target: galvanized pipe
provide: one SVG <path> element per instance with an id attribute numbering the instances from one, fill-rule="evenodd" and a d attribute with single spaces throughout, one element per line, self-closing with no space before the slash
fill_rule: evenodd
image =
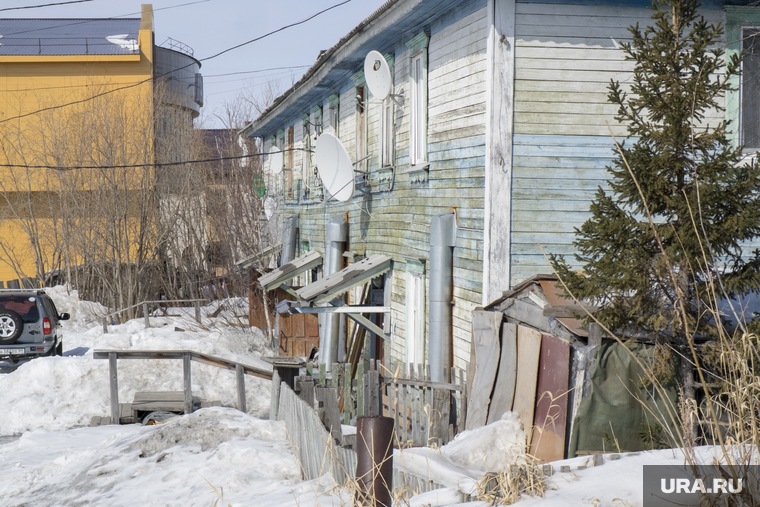
<path id="1" fill-rule="evenodd" d="M 283 244 L 282 253 L 280 259 L 280 267 L 295 259 L 295 255 L 297 243 L 297 231 L 299 227 L 299 219 L 298 215 L 294 215 L 285 219 L 285 226 L 283 234 Z"/>
<path id="2" fill-rule="evenodd" d="M 327 226 L 326 237 L 327 243 L 326 248 L 324 276 L 327 276 L 340 270 L 342 266 L 345 244 L 348 238 L 348 223 L 343 215 L 334 215 L 330 220 Z M 325 363 L 327 371 L 331 370 L 332 364 L 338 361 L 340 322 L 340 314 L 327 314 L 322 317 L 320 352 L 320 363 Z"/>
<path id="3" fill-rule="evenodd" d="M 376 507 L 391 507 L 393 445 L 394 420 L 388 417 L 376 416 L 362 416 L 357 418 L 357 436 L 356 445 L 357 465 L 356 469 L 357 505 Z"/>
<path id="4" fill-rule="evenodd" d="M 449 371 L 452 364 L 452 317 L 453 283 L 452 273 L 453 261 L 453 250 L 456 240 L 456 218 L 453 211 L 432 217 L 430 238 L 429 305 L 429 323 L 428 356 L 431 373 L 431 379 L 435 382 L 449 382 Z"/>

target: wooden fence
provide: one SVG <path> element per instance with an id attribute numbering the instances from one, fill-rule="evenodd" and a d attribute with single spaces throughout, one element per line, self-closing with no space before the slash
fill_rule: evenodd
<path id="1" fill-rule="evenodd" d="M 332 434 L 325 428 L 322 419 L 326 417 L 326 412 L 316 410 L 309 404 L 314 400 L 309 389 L 298 395 L 284 382 L 280 382 L 276 372 L 273 377 L 272 392 L 272 412 L 270 416 L 285 423 L 293 452 L 301 464 L 302 477 L 309 480 L 317 478 L 329 472 L 338 485 L 350 487 L 350 483 L 354 478 L 357 460 L 355 450 L 338 445 Z M 393 466 L 393 487 L 406 497 L 445 487 L 425 477 L 421 477 Z M 304 401 L 304 396 L 310 401 Z"/>
<path id="2" fill-rule="evenodd" d="M 347 381 L 351 376 L 352 364 L 334 364 L 328 378 L 324 365 L 320 365 L 318 377 L 312 377 L 311 367 L 307 367 L 307 377 L 297 378 L 296 383 L 309 379 L 312 386 L 335 388 L 337 396 L 337 414 L 333 417 L 344 424 L 353 424 L 357 417 L 365 415 L 383 415 L 395 419 L 396 447 L 442 445 L 448 442 L 465 427 L 466 401 L 465 371 L 451 368 L 451 383 L 440 383 L 431 381 L 429 367 L 424 368 L 420 365 L 391 363 L 391 370 L 375 362 L 368 362 L 368 370 L 359 362 L 354 380 Z"/>
<path id="3" fill-rule="evenodd" d="M 330 433 L 324 426 L 316 410 L 300 399 L 285 382 L 279 384 L 279 393 L 275 394 L 279 400 L 276 419 L 285 422 L 293 451 L 301 463 L 303 478 L 307 480 L 315 479 L 329 472 L 337 484 L 344 485 L 349 478 L 353 477 L 356 467 L 356 454 L 353 450 L 344 448 L 336 445 Z M 276 374 L 272 384 L 280 382 Z"/>

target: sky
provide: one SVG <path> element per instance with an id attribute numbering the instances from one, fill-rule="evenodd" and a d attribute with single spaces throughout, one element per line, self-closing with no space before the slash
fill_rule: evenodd
<path id="1" fill-rule="evenodd" d="M 315 61 L 320 51 L 329 48 L 387 0 L 350 0 L 345 3 L 309 21 L 211 59 L 202 62 L 201 72 L 204 76 L 205 104 L 202 111 L 203 128 L 221 128 L 224 104 L 232 102 L 237 94 L 258 96 L 268 81 L 275 81 L 280 92 L 286 91 Z M 160 46 L 170 37 L 193 48 L 195 58 L 202 60 L 229 48 L 304 19 L 346 0 L 153 0 L 155 41 Z M 82 0 L 78 3 L 11 10 L 7 9 L 57 3 L 73 0 L 3 0 L 0 4 L 0 18 L 82 18 L 139 17 L 142 2 L 138 0 Z M 283 67 L 287 69 L 252 72 Z M 222 75 L 242 72 L 246 74 Z"/>

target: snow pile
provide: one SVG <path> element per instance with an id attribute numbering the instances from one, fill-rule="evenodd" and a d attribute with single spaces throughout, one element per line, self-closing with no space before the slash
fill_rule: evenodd
<path id="1" fill-rule="evenodd" d="M 282 496 L 300 482 L 300 469 L 289 448 L 284 423 L 260 420 L 232 409 L 215 408 L 202 410 L 163 425 L 151 426 L 111 426 L 73 430 L 60 434 L 39 430 L 25 434 L 18 441 L 0 447 L 0 505 L 68 505 L 121 506 L 146 505 L 207 506 L 220 496 L 212 491 L 212 485 L 225 495 L 223 505 L 258 505 L 257 498 L 277 491 Z"/>
<path id="2" fill-rule="evenodd" d="M 441 448 L 441 454 L 454 463 L 462 467 L 487 472 L 507 472 L 510 464 L 520 464 L 524 463 L 526 436 L 516 412 L 506 412 L 499 421 L 473 430 L 462 432 L 451 442 Z"/>

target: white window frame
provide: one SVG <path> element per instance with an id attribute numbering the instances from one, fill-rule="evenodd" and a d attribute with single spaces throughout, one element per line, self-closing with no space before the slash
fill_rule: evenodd
<path id="1" fill-rule="evenodd" d="M 394 141 L 393 116 L 394 112 L 393 101 L 390 97 L 383 100 L 382 105 L 381 115 L 381 167 L 388 167 L 394 165 Z"/>
<path id="2" fill-rule="evenodd" d="M 424 364 L 425 360 L 425 339 L 424 335 L 425 309 L 425 277 L 423 272 L 416 270 L 409 269 L 410 265 L 407 263 L 406 280 L 406 362 L 416 364 Z"/>
<path id="3" fill-rule="evenodd" d="M 410 166 L 424 165 L 427 161 L 427 114 L 428 110 L 427 83 L 427 47 L 412 55 L 410 59 L 409 79 L 410 91 L 410 123 L 409 148 Z"/>

